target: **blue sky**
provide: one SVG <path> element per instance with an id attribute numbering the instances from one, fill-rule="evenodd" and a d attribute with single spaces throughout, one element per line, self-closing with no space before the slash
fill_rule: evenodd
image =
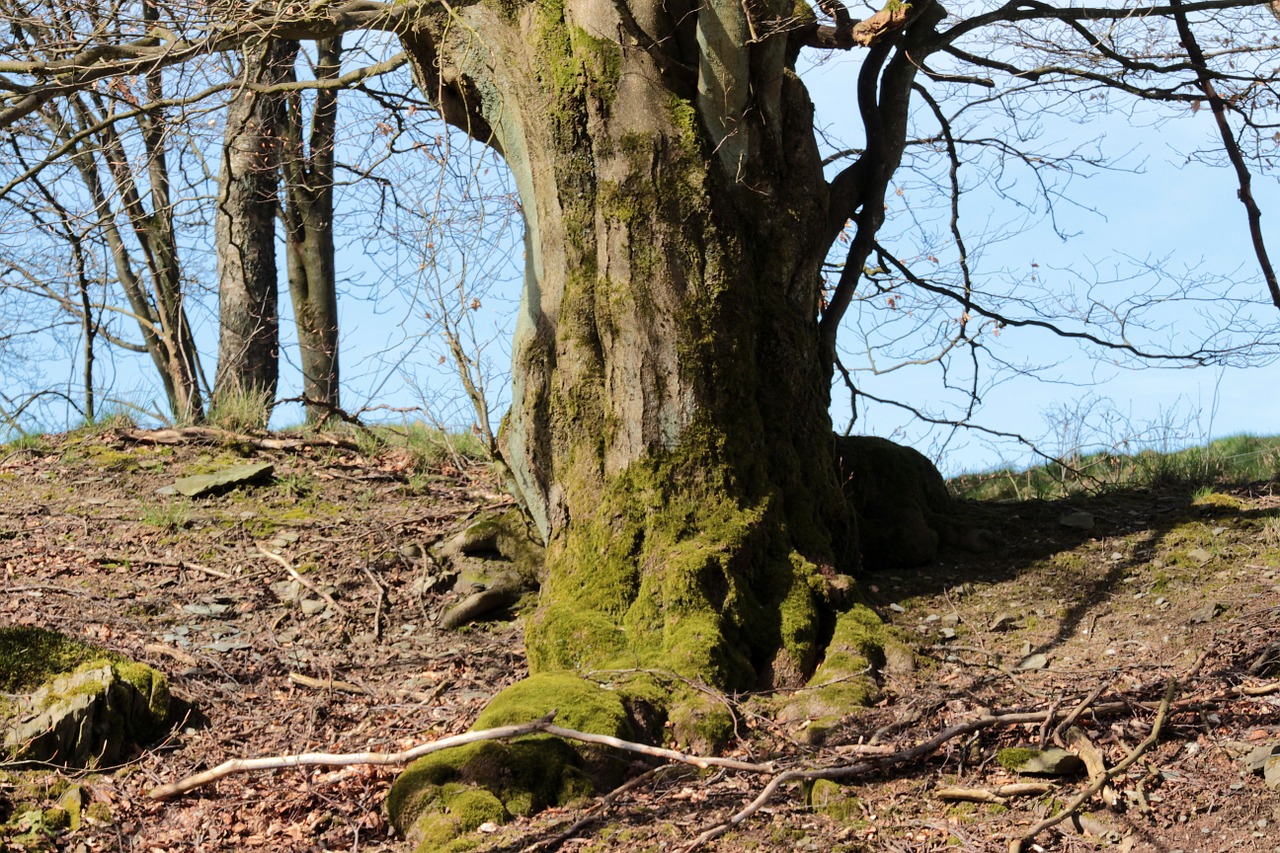
<path id="1" fill-rule="evenodd" d="M 1093 211 L 1060 203 L 1057 223 L 1073 236 L 1064 241 L 1044 219 L 1001 236 L 983 255 L 982 267 L 1007 271 L 1010 278 L 1035 276 L 1046 288 L 1067 287 L 1084 279 L 1124 279 L 1143 264 L 1159 265 L 1163 271 L 1109 287 L 1118 297 L 1134 287 L 1169 288 L 1181 274 L 1213 281 L 1213 288 L 1235 298 L 1263 301 L 1252 314 L 1260 328 L 1280 331 L 1280 311 L 1270 306 L 1250 243 L 1245 212 L 1231 170 L 1186 160 L 1188 153 L 1205 146 L 1220 147 L 1209 109 L 1196 113 L 1044 117 L 1044 137 L 1061 150 L 1093 140 L 1123 168 L 1071 179 L 1069 195 Z M 1120 366 L 1095 349 L 1085 349 L 1043 333 L 1007 329 L 990 345 L 1003 357 L 1042 366 L 988 390 L 974 422 L 1043 441 L 1043 449 L 1058 454 L 1072 449 L 1062 435 L 1078 435 L 1091 450 L 1133 439 L 1135 443 L 1186 445 L 1241 432 L 1271 434 L 1280 431 L 1280 396 L 1275 393 L 1275 367 L 1259 356 L 1259 365 L 1193 369 Z M 892 408 L 871 404 L 862 411 L 854 431 L 886 435 L 941 456 L 940 465 L 948 473 L 988 468 L 1004 462 L 1031 462 L 1035 457 L 1019 445 L 922 425 Z M 1149 336 L 1175 349 L 1198 347 L 1226 302 L 1218 298 L 1205 304 L 1170 301 L 1154 307 L 1166 331 Z M 928 367 L 863 378 L 862 388 L 878 396 L 902 398 L 927 409 L 942 401 L 938 369 Z M 858 57 L 827 62 L 804 74 L 820 116 L 848 115 L 849 85 Z M 987 221 L 1009 223 L 1008 207 L 979 183 L 962 201 L 962 220 L 981 230 Z M 1254 175 L 1253 190 L 1264 212 L 1264 226 L 1280 221 L 1280 188 L 1275 175 Z M 1267 228 L 1271 252 L 1280 254 L 1280 229 Z M 832 126 L 858 145 L 859 128 Z M 1084 416 L 1085 430 L 1075 429 L 1076 414 Z M 842 425 L 839 403 L 832 411 L 838 426 Z"/>

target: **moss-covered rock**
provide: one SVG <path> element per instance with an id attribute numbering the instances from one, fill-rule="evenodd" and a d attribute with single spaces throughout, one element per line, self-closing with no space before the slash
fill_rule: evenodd
<path id="1" fill-rule="evenodd" d="M 513 815 L 527 816 L 548 807 L 566 804 L 618 783 L 626 763 L 613 751 L 587 744 L 571 744 L 550 736 L 536 735 L 508 742 L 484 741 L 427 755 L 415 762 L 395 781 L 387 801 L 391 821 L 421 850 L 444 850 L 485 821 L 501 823 Z M 472 726 L 476 730 L 530 722 L 558 710 L 556 724 L 581 731 L 624 738 L 633 736 L 629 718 L 619 695 L 569 673 L 561 672 L 534 675 L 497 694 Z"/>
<path id="2" fill-rule="evenodd" d="M 847 787 L 831 780 L 818 779 L 805 786 L 805 803 L 816 812 L 823 814 L 842 823 L 847 823 L 863 816 L 860 800 L 848 791 Z"/>
<path id="3" fill-rule="evenodd" d="M 165 676 L 152 668 L 108 651 L 42 629 L 24 626 L 0 627 L 0 682 L 3 692 L 17 697 L 0 703 L 0 748 L 9 759 L 44 761 L 78 767 L 94 766 L 117 761 L 132 744 L 146 744 L 166 732 L 169 721 L 170 696 Z"/>
<path id="4" fill-rule="evenodd" d="M 985 551 L 998 544 L 998 537 L 989 531 L 968 527 L 957 518 L 955 505 L 943 478 L 931 461 L 914 449 L 875 436 L 836 436 L 836 463 L 846 498 L 858 514 L 858 531 L 864 564 L 872 568 L 913 567 L 935 560 L 940 545 L 945 544 L 973 551 Z"/>

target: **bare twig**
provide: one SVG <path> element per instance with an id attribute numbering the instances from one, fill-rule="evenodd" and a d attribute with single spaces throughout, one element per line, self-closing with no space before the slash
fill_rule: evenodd
<path id="1" fill-rule="evenodd" d="M 361 566 L 364 572 L 374 586 L 376 593 L 376 599 L 373 626 L 373 635 L 376 641 L 382 638 L 382 624 L 384 604 L 387 600 L 387 589 L 377 578 L 367 566 Z"/>
<path id="2" fill-rule="evenodd" d="M 1022 836 L 1011 841 L 1009 847 L 1010 853 L 1022 853 L 1026 847 L 1039 833 L 1056 825 L 1076 814 L 1082 806 L 1115 778 L 1124 772 L 1148 750 L 1157 743 L 1171 706 L 1178 686 L 1178 679 L 1170 679 L 1163 699 L 1160 704 L 1150 733 L 1128 756 L 1102 775 L 1091 782 L 1083 791 L 1058 813 L 1037 823 Z"/>
<path id="3" fill-rule="evenodd" d="M 1085 699 L 1078 704 L 1054 730 L 1053 739 L 1057 745 L 1065 747 L 1063 740 L 1063 732 L 1072 726 L 1075 722 L 1101 695 L 1109 685 L 1110 681 L 1103 681 L 1096 686 Z"/>
<path id="4" fill-rule="evenodd" d="M 1048 783 L 1015 783 L 1002 786 L 993 790 L 972 788 L 946 787 L 935 789 L 933 795 L 940 799 L 948 801 L 962 801 L 1006 805 L 1010 798 L 1021 796 L 1040 796 L 1053 790 L 1054 786 Z"/>
<path id="5" fill-rule="evenodd" d="M 257 543 L 257 548 L 262 555 L 280 564 L 295 581 L 324 599 L 334 612 L 346 616 L 347 612 L 331 595 L 300 575 L 288 560 L 264 547 L 261 543 Z"/>
<path id="6" fill-rule="evenodd" d="M 328 435 L 318 435 L 305 438 L 278 438 L 258 436 L 206 427 L 190 427 L 152 430 L 128 429 L 118 432 L 121 437 L 137 443 L 167 445 L 181 445 L 203 441 L 234 442 L 247 445 L 261 450 L 294 451 L 317 447 L 332 447 L 350 450 L 359 450 L 358 444 L 350 439 Z"/>
<path id="7" fill-rule="evenodd" d="M 370 692 L 365 688 L 350 682 L 331 679 L 320 679 L 293 672 L 289 672 L 288 679 L 292 682 L 301 686 L 318 689 L 328 689 L 357 694 L 367 694 Z"/>

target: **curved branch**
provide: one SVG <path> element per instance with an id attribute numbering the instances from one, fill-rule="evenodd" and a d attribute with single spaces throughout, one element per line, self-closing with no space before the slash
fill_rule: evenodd
<path id="1" fill-rule="evenodd" d="M 969 301 L 967 305 L 967 310 L 997 322 L 1003 327 L 1026 327 L 1042 329 L 1062 338 L 1080 340 L 1106 348 L 1126 352 L 1143 360 L 1188 362 L 1202 366 L 1214 363 L 1223 357 L 1224 352 L 1216 350 L 1199 349 L 1185 354 L 1162 353 L 1143 350 L 1128 342 L 1110 341 L 1089 333 L 1066 330 L 1046 320 L 1012 318 Z M 924 290 L 950 299 L 966 307 L 966 299 L 949 289 L 929 282 L 919 277 L 892 254 L 877 243 L 876 249 L 907 281 Z"/>
<path id="2" fill-rule="evenodd" d="M 1238 196 L 1246 209 L 1253 248 L 1274 304 L 1280 309 L 1280 283 L 1269 258 L 1261 228 L 1261 212 L 1251 191 L 1251 176 L 1226 115 L 1227 104 L 1218 92 L 1209 72 L 1204 54 L 1190 26 L 1181 0 L 1172 0 L 1173 14 L 1180 38 L 1196 71 L 1198 85 L 1208 102 L 1229 159 L 1236 173 L 1239 188 Z"/>

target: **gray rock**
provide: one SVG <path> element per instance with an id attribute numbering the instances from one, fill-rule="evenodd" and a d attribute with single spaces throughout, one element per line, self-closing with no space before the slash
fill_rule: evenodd
<path id="1" fill-rule="evenodd" d="M 1265 765 L 1263 774 L 1265 786 L 1274 791 L 1280 791 L 1280 756 L 1274 756 Z"/>
<path id="2" fill-rule="evenodd" d="M 1087 530 L 1092 529 L 1094 525 L 1094 516 L 1090 513 L 1083 511 L 1074 511 L 1060 517 L 1058 521 L 1060 525 L 1076 529 Z"/>
<path id="3" fill-rule="evenodd" d="M 299 601 L 299 605 L 304 615 L 311 616 L 320 614 L 328 607 L 327 603 L 321 599 L 317 598 L 304 598 Z"/>
<path id="4" fill-rule="evenodd" d="M 1014 615 L 1006 612 L 1002 612 L 993 618 L 989 628 L 993 632 L 1002 632 L 1011 630 L 1017 626 L 1017 621 Z"/>
<path id="5" fill-rule="evenodd" d="M 1044 669 L 1048 666 L 1048 659 L 1047 655 L 1040 653 L 1036 653 L 1028 656 L 1017 664 L 1016 669 L 1020 671 L 1030 671 Z"/>
<path id="6" fill-rule="evenodd" d="M 231 466 L 214 473 L 180 478 L 169 487 L 159 490 L 162 494 L 179 494 L 189 497 L 198 497 L 227 490 L 268 478 L 275 471 L 272 463 L 263 462 Z"/>
<path id="7" fill-rule="evenodd" d="M 1242 760 L 1251 773 L 1263 773 L 1268 763 L 1275 757 L 1280 757 L 1280 743 L 1260 746 L 1251 750 Z"/>
<path id="8" fill-rule="evenodd" d="M 1207 623 L 1213 619 L 1224 610 L 1224 606 L 1216 602 L 1206 602 L 1189 616 L 1188 623 L 1195 624 Z"/>

